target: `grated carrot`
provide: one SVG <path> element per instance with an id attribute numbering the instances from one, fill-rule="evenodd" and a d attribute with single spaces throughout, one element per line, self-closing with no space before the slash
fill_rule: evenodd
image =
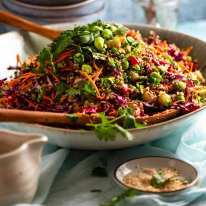
<path id="1" fill-rule="evenodd" d="M 23 63 L 22 62 L 19 54 L 17 54 L 16 57 L 17 66 L 22 67 Z"/>

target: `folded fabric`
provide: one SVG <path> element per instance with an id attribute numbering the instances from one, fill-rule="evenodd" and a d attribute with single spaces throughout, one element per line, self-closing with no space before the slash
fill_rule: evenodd
<path id="1" fill-rule="evenodd" d="M 65 149 L 59 149 L 54 147 L 48 146 L 43 159 L 39 189 L 37 193 L 32 206 L 38 206 L 42 203 L 43 205 L 54 206 L 97 206 L 110 200 L 114 196 L 124 191 L 115 182 L 113 179 L 113 170 L 118 164 L 132 158 L 144 156 L 158 155 L 163 156 L 174 156 L 189 162 L 195 166 L 198 170 L 200 179 L 199 184 L 192 188 L 192 189 L 178 195 L 168 197 L 148 194 L 143 194 L 127 199 L 119 204 L 119 206 L 125 205 L 130 206 L 138 205 L 145 206 L 149 206 L 153 205 L 158 206 L 182 206 L 187 205 L 195 200 L 206 192 L 206 129 L 204 125 L 206 118 L 202 118 L 181 136 L 174 133 L 174 135 L 151 143 L 147 145 L 142 145 L 127 149 L 92 153 L 87 151 L 71 151 L 65 162 L 68 151 Z M 96 177 L 91 175 L 93 169 L 98 166 L 101 166 L 103 163 L 107 168 L 109 175 L 108 177 Z M 29 204 L 18 204 L 18 206 L 29 206 Z M 58 171 L 59 173 L 53 184 L 53 181 Z M 59 170 L 64 161 L 64 165 L 59 172 Z"/>

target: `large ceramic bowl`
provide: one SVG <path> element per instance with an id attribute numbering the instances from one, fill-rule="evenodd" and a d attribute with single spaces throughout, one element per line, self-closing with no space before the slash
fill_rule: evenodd
<path id="1" fill-rule="evenodd" d="M 94 132 L 92 131 L 74 130 L 50 127 L 34 124 L 18 123 L 0 123 L 0 127 L 18 131 L 42 133 L 48 137 L 50 142 L 61 146 L 82 149 L 91 149 L 95 150 L 102 149 L 108 149 L 123 148 L 149 142 L 161 138 L 163 138 L 170 135 L 172 139 L 174 132 L 180 134 L 193 124 L 193 123 L 204 114 L 205 106 L 196 111 L 183 116 L 178 117 L 171 120 L 149 126 L 142 129 L 132 129 L 130 130 L 134 137 L 134 141 L 129 141 L 118 136 L 115 141 L 104 142 L 97 139 Z M 11 33 L 0 35 L 0 51 L 1 61 L 0 59 L 1 67 L 0 78 L 7 77 L 11 74 L 5 68 L 10 65 L 15 65 L 16 59 L 16 54 L 19 53 L 24 58 L 30 54 L 36 53 L 44 46 L 48 43 L 48 40 L 34 34 L 14 32 L 9 32 Z M 193 46 L 192 57 L 197 60 L 201 70 L 206 78 L 206 43 L 202 41 L 187 35 L 157 28 L 133 25 L 127 25 L 131 28 L 140 30 L 145 37 L 152 30 L 158 33 L 162 38 L 174 43 L 183 48 Z M 53 26 L 63 30 L 75 25 L 61 24 Z"/>

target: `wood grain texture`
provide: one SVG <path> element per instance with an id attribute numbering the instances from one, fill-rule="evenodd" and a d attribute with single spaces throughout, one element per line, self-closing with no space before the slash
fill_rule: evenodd
<path id="1" fill-rule="evenodd" d="M 15 122 L 21 122 L 34 123 L 50 125 L 54 125 L 75 126 L 86 126 L 86 124 L 91 123 L 95 123 L 100 122 L 100 120 L 98 116 L 98 114 L 94 114 L 88 115 L 89 114 L 76 113 L 77 118 L 73 118 L 71 117 L 66 113 L 45 112 L 39 111 L 32 111 L 13 109 L 0 109 L 0 121 Z M 175 109 L 169 109 L 151 116 L 140 117 L 136 119 L 139 121 L 145 123 L 149 125 L 157 123 L 162 122 L 175 117 L 178 115 L 179 111 Z"/>
<path id="2" fill-rule="evenodd" d="M 0 22 L 5 23 L 12 26 L 16 27 L 16 28 L 31 32 L 36 33 L 40 35 L 50 39 L 53 40 L 57 38 L 61 32 L 57 30 L 45 27 L 41 25 L 25 19 L 21 17 L 6 11 L 0 11 Z"/>

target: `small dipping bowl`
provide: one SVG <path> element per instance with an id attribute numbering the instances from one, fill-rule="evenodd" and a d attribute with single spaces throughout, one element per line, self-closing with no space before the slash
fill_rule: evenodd
<path id="1" fill-rule="evenodd" d="M 144 157 L 130 160 L 123 163 L 116 167 L 115 171 L 114 172 L 114 178 L 119 185 L 125 188 L 132 188 L 140 192 L 157 194 L 164 195 L 176 195 L 177 193 L 185 191 L 185 190 L 190 188 L 195 185 L 198 181 L 198 173 L 196 169 L 193 166 L 186 162 L 182 160 L 173 158 L 174 157 L 165 157 L 153 156 L 151 157 Z M 142 168 L 153 168 L 157 169 L 166 168 L 171 168 L 176 169 L 180 176 L 184 177 L 188 182 L 188 184 L 187 184 L 180 189 L 170 191 L 166 191 L 156 192 L 148 190 L 147 189 L 143 190 L 130 186 L 124 183 L 123 179 L 124 177 L 132 172 L 138 171 Z"/>

